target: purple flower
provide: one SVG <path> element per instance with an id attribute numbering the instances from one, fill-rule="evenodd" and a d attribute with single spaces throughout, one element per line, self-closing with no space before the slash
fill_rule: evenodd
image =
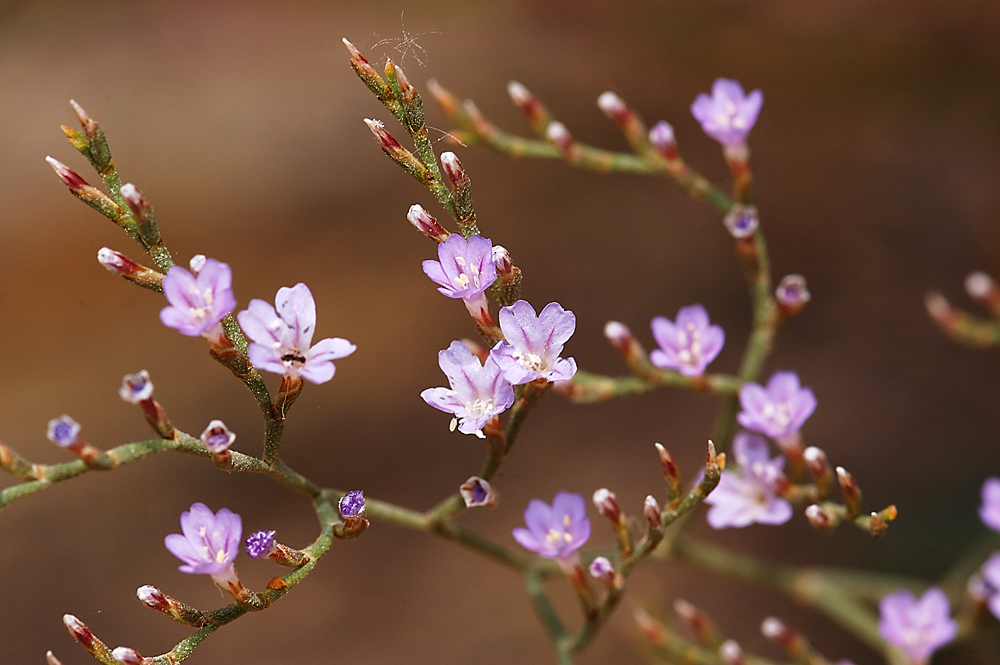
<path id="1" fill-rule="evenodd" d="M 67 448 L 76 444 L 79 440 L 79 435 L 81 428 L 80 424 L 67 415 L 64 415 L 49 421 L 47 429 L 47 437 L 50 441 L 63 448 Z"/>
<path id="2" fill-rule="evenodd" d="M 792 517 L 792 506 L 786 501 L 775 494 L 775 480 L 781 477 L 785 460 L 781 456 L 769 460 L 767 443 L 762 437 L 742 432 L 735 437 L 733 444 L 733 456 L 740 469 L 740 475 L 728 469 L 723 472 L 718 485 L 704 501 L 713 507 L 708 511 L 707 518 L 709 525 L 716 529 L 731 527 L 744 527 L 754 523 L 778 525 L 786 522 Z"/>
<path id="3" fill-rule="evenodd" d="M 475 234 L 467 240 L 458 234 L 452 234 L 445 241 L 438 244 L 438 261 L 428 260 L 422 263 L 424 273 L 433 281 L 439 285 L 438 291 L 447 297 L 462 299 L 473 316 L 477 316 L 477 312 L 488 309 L 484 291 L 494 283 L 497 277 L 492 255 L 492 242 L 488 239 Z"/>
<path id="4" fill-rule="evenodd" d="M 551 506 L 540 500 L 533 499 L 524 513 L 524 518 L 527 528 L 515 528 L 512 533 L 515 540 L 524 547 L 537 553 L 543 557 L 564 560 L 569 559 L 586 542 L 590 534 L 590 523 L 586 515 L 586 504 L 583 495 L 559 491 L 555 496 Z"/>
<path id="5" fill-rule="evenodd" d="M 354 490 L 346 493 L 339 501 L 338 507 L 342 517 L 346 520 L 355 519 L 364 517 L 366 510 L 366 506 L 363 491 L 359 490 Z"/>
<path id="6" fill-rule="evenodd" d="M 1000 550 L 993 553 L 989 559 L 983 565 L 980 572 L 988 594 L 987 602 L 990 611 L 1000 620 Z"/>
<path id="7" fill-rule="evenodd" d="M 346 357 L 356 350 L 356 346 L 343 338 L 327 338 L 311 345 L 316 323 L 315 301 L 308 287 L 303 282 L 291 287 L 283 287 L 278 290 L 275 299 L 276 308 L 263 300 L 255 299 L 250 302 L 247 310 L 241 311 L 237 316 L 240 326 L 252 341 L 248 348 L 249 359 L 258 369 L 291 377 L 300 377 L 316 384 L 326 383 L 334 376 L 335 370 L 334 360 Z"/>
<path id="8" fill-rule="evenodd" d="M 699 304 L 681 308 L 677 314 L 676 323 L 661 316 L 655 317 L 651 323 L 652 333 L 660 348 L 650 352 L 650 362 L 661 369 L 674 369 L 687 376 L 696 376 L 703 373 L 707 365 L 711 363 L 722 349 L 725 339 L 724 331 L 720 326 L 710 325 L 707 311 Z"/>
<path id="9" fill-rule="evenodd" d="M 201 434 L 200 438 L 204 445 L 214 454 L 221 453 L 228 450 L 236 438 L 236 434 L 229 430 L 223 421 L 219 420 L 212 420 Z"/>
<path id="10" fill-rule="evenodd" d="M 512 305 L 501 309 L 499 315 L 500 327 L 507 341 L 496 344 L 489 354 L 500 368 L 507 380 L 513 385 L 519 385 L 541 378 L 551 381 L 563 381 L 571 379 L 578 370 L 574 358 L 563 359 L 559 357 L 564 345 L 575 331 L 575 315 L 557 303 L 548 303 L 537 316 L 532 306 L 524 300 L 519 300 Z"/>
<path id="11" fill-rule="evenodd" d="M 244 544 L 246 553 L 252 558 L 259 559 L 266 557 L 275 550 L 275 531 L 259 531 L 254 533 L 247 537 Z"/>
<path id="12" fill-rule="evenodd" d="M 223 507 L 214 515 L 209 507 L 201 503 L 194 503 L 188 511 L 181 514 L 180 521 L 183 534 L 170 534 L 165 537 L 165 545 L 169 551 L 185 563 L 178 569 L 186 573 L 210 575 L 218 581 L 228 579 L 233 571 L 233 563 L 238 554 L 242 533 L 242 524 L 240 516 Z"/>
<path id="13" fill-rule="evenodd" d="M 211 335 L 216 336 L 221 335 L 221 330 L 213 331 L 221 320 L 235 309 L 237 303 L 232 291 L 232 273 L 229 265 L 208 258 L 196 276 L 181 266 L 173 266 L 163 279 L 163 291 L 170 305 L 161 311 L 160 318 L 163 324 L 189 336 Z"/>
<path id="14" fill-rule="evenodd" d="M 489 482 L 484 479 L 477 476 L 472 476 L 466 482 L 461 485 L 459 490 L 466 507 L 477 507 L 481 506 L 492 507 L 496 505 L 498 498 L 498 492 Z"/>
<path id="15" fill-rule="evenodd" d="M 815 409 L 817 403 L 813 392 L 808 388 L 802 388 L 797 374 L 793 372 L 775 372 L 769 380 L 766 389 L 755 383 L 745 383 L 740 391 L 740 402 L 743 410 L 737 416 L 739 423 L 746 428 L 766 435 L 779 441 L 795 435 Z"/>
<path id="16" fill-rule="evenodd" d="M 900 590 L 883 597 L 879 603 L 880 615 L 879 631 L 886 641 L 902 649 L 915 665 L 927 663 L 935 650 L 953 640 L 957 632 L 957 624 L 950 616 L 950 605 L 947 597 L 939 588 L 930 588 L 918 601 L 908 590 Z"/>
<path id="17" fill-rule="evenodd" d="M 735 147 L 745 144 L 747 136 L 757 120 L 763 101 L 763 96 L 761 90 L 755 90 L 746 96 L 740 83 L 734 80 L 719 78 L 714 82 L 711 97 L 703 93 L 698 96 L 691 106 L 691 112 L 701 125 L 706 134 L 719 142 L 725 147 Z"/>
<path id="18" fill-rule="evenodd" d="M 424 390 L 420 395 L 427 404 L 442 411 L 454 414 L 455 418 L 452 422 L 452 429 L 457 425 L 460 432 L 484 437 L 482 429 L 488 421 L 511 406 L 514 400 L 514 392 L 510 384 L 505 380 L 498 365 L 491 355 L 483 365 L 466 345 L 459 341 L 454 341 L 447 349 L 439 352 L 439 366 L 448 378 L 451 389 L 441 387 Z"/>
<path id="19" fill-rule="evenodd" d="M 119 390 L 119 396 L 125 401 L 132 404 L 138 404 L 151 398 L 153 393 L 154 387 L 149 374 L 146 370 L 141 370 L 139 373 L 126 375 L 123 379 L 122 384 Z"/>
<path id="20" fill-rule="evenodd" d="M 984 483 L 981 489 L 981 494 L 982 504 L 979 509 L 979 514 L 984 524 L 995 531 L 1000 531 L 1000 478 L 994 477 L 990 477 Z"/>

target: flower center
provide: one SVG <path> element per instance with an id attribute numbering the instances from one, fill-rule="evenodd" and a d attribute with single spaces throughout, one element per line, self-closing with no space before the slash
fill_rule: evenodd
<path id="1" fill-rule="evenodd" d="M 287 367 L 293 367 L 298 368 L 302 366 L 306 363 L 306 358 L 301 352 L 296 349 L 294 349 L 281 356 L 282 363 Z"/>
<path id="2" fill-rule="evenodd" d="M 484 415 L 494 407 L 493 400 L 489 398 L 485 399 L 479 398 L 473 401 L 467 401 L 465 404 L 466 411 L 471 415 L 476 416 L 480 416 Z"/>
<path id="3" fill-rule="evenodd" d="M 542 359 L 539 355 L 529 352 L 523 352 L 517 349 L 513 354 L 515 359 L 519 364 L 524 366 L 533 371 L 541 371 L 543 368 L 543 363 Z"/>

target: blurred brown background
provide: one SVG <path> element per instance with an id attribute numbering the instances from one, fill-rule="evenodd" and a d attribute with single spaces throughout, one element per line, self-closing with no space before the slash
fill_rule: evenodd
<path id="1" fill-rule="evenodd" d="M 159 325 L 160 299 L 109 275 L 94 259 L 102 245 L 138 254 L 124 234 L 68 194 L 42 159 L 49 153 L 96 181 L 57 127 L 76 121 L 66 101 L 76 98 L 107 130 L 120 172 L 152 201 L 168 244 L 182 261 L 199 252 L 230 263 L 240 304 L 304 280 L 319 301 L 318 336 L 345 336 L 360 347 L 328 385 L 307 388 L 288 424 L 284 457 L 320 482 L 424 509 L 477 469 L 484 450 L 478 440 L 447 432 L 448 416 L 423 405 L 418 392 L 443 383 L 435 352 L 472 331 L 462 307 L 438 295 L 419 267 L 435 250 L 404 221 L 407 206 L 418 201 L 437 213 L 430 196 L 381 155 L 360 118 L 390 118 L 352 73 L 340 37 L 350 37 L 374 62 L 390 54 L 419 85 L 431 75 L 512 131 L 529 132 L 504 92 L 512 78 L 539 94 L 579 139 L 620 150 L 625 143 L 594 103 L 601 91 L 614 89 L 650 121 L 672 121 L 688 162 L 725 185 L 725 163 L 688 113 L 689 102 L 721 75 L 765 91 L 765 108 L 751 138 L 758 197 L 777 275 L 805 273 L 814 301 L 783 333 L 766 370 L 795 369 L 820 399 L 804 435 L 856 474 L 872 507 L 896 501 L 902 516 L 880 542 L 847 528 L 826 539 L 811 532 L 800 515 L 786 527 L 708 533 L 700 518 L 696 533 L 776 560 L 849 564 L 935 577 L 984 531 L 975 513 L 982 478 L 1000 472 L 1000 354 L 962 349 L 944 339 L 922 311 L 924 291 L 937 286 L 965 307 L 962 278 L 974 268 L 1000 275 L 1000 6 L 992 0 L 595 2 L 439 2 L 6 2 L 0 3 L 0 70 L 4 199 L 0 216 L 0 438 L 39 462 L 67 459 L 44 439 L 46 421 L 65 412 L 82 422 L 86 438 L 103 447 L 148 436 L 142 417 L 115 394 L 123 374 L 148 368 L 174 424 L 197 434 L 211 418 L 223 418 L 239 435 L 238 448 L 259 453 L 259 413 L 246 391 L 208 358 L 205 345 Z M 60 625 L 63 612 L 79 615 L 103 639 L 153 655 L 167 650 L 188 631 L 141 607 L 133 591 L 147 582 L 202 608 L 224 602 L 205 578 L 182 575 L 161 541 L 194 500 L 241 512 L 246 529 L 274 528 L 289 545 L 304 545 L 314 537 L 315 520 L 306 501 L 261 478 L 223 475 L 197 459 L 163 455 L 106 475 L 90 474 L 14 504 L 0 514 L 0 663 L 40 663 L 50 647 L 69 665 L 90 662 Z M 648 319 L 700 301 L 727 332 L 728 344 L 712 369 L 734 372 L 748 330 L 749 301 L 720 216 L 653 178 L 577 174 L 561 164 L 511 161 L 479 147 L 457 151 L 473 178 L 480 225 L 526 272 L 524 296 L 538 306 L 555 299 L 578 314 L 578 330 L 567 351 L 590 371 L 623 372 L 600 330 L 609 318 L 626 322 L 649 345 Z M 272 608 L 227 627 L 200 648 L 191 663 L 549 663 L 555 660 L 514 574 L 429 537 L 377 523 L 360 541 L 337 544 L 308 581 Z M 610 486 L 631 512 L 662 485 L 651 443 L 663 441 L 693 475 L 715 412 L 715 399 L 661 392 L 606 405 L 576 408 L 551 395 L 534 414 L 499 480 L 503 503 L 493 512 L 466 515 L 465 523 L 506 542 L 529 498 Z M 772 593 L 710 580 L 679 566 L 651 565 L 636 576 L 626 603 L 580 663 L 642 663 L 632 641 L 629 607 L 667 608 L 679 595 L 716 614 L 725 631 L 751 649 L 777 657 L 756 630 L 767 613 L 793 618 L 829 656 L 876 662 L 863 646 Z M 243 559 L 241 576 L 257 587 L 276 573 L 272 566 Z M 594 544 L 611 544 L 611 531 L 595 521 Z M 429 124 L 447 130 L 448 122 L 433 108 Z"/>

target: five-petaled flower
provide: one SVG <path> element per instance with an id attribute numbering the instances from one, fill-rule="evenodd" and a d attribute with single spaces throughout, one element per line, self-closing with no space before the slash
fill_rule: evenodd
<path id="1" fill-rule="evenodd" d="M 755 124 L 763 102 L 762 92 L 758 89 L 746 95 L 740 83 L 734 80 L 719 78 L 713 84 L 711 96 L 703 93 L 696 98 L 691 107 L 691 112 L 701 125 L 706 134 L 728 148 L 738 147 L 744 145 L 748 134 Z"/>
<path id="2" fill-rule="evenodd" d="M 979 509 L 979 514 L 984 524 L 988 527 L 996 531 L 1000 531 L 1000 478 L 994 477 L 990 477 L 984 483 L 981 489 L 981 497 L 982 503 Z"/>
<path id="3" fill-rule="evenodd" d="M 718 485 L 704 501 L 713 507 L 707 513 L 708 524 L 716 529 L 731 527 L 744 527 L 754 523 L 778 525 L 787 522 L 792 516 L 792 507 L 788 502 L 776 495 L 775 481 L 783 476 L 784 457 L 769 458 L 767 443 L 762 437 L 742 432 L 735 437 L 733 444 L 733 455 L 740 469 L 740 474 L 727 468 L 722 474 Z"/>
<path id="4" fill-rule="evenodd" d="M 433 281 L 439 285 L 438 291 L 447 297 L 462 299 L 470 313 L 478 321 L 487 322 L 490 317 L 485 292 L 498 278 L 493 260 L 492 241 L 475 234 L 467 240 L 458 234 L 452 234 L 445 241 L 438 244 L 438 261 L 426 260 L 422 265 L 424 273 Z"/>
<path id="5" fill-rule="evenodd" d="M 213 339 L 220 339 L 223 334 L 220 321 L 235 309 L 237 303 L 232 291 L 232 273 L 229 265 L 208 257 L 196 276 L 181 266 L 173 266 L 163 279 L 163 292 L 170 305 L 162 310 L 159 316 L 163 324 L 189 336 L 203 336 Z"/>
<path id="6" fill-rule="evenodd" d="M 275 306 L 260 299 L 251 300 L 247 309 L 238 313 L 237 318 L 242 329 L 253 342 L 248 346 L 248 355 L 252 364 L 262 370 L 290 377 L 300 377 L 315 384 L 325 383 L 335 375 L 335 364 L 331 361 L 347 357 L 356 350 L 356 346 L 345 339 L 339 338 L 328 338 L 311 345 L 316 319 L 315 301 L 308 287 L 303 282 L 291 287 L 283 287 L 278 290 L 275 299 Z"/>
<path id="7" fill-rule="evenodd" d="M 239 551 L 242 537 L 242 524 L 240 516 L 224 507 L 214 514 L 209 507 L 201 503 L 196 503 L 191 506 L 190 510 L 181 514 L 180 521 L 183 534 L 168 534 L 164 541 L 167 549 L 184 563 L 178 570 L 186 573 L 210 575 L 221 586 L 225 586 L 230 577 L 235 578 L 235 569 L 233 564 Z"/>
<path id="8" fill-rule="evenodd" d="M 543 557 L 566 561 L 588 540 L 590 533 L 590 522 L 586 515 L 586 504 L 583 495 L 559 491 L 555 496 L 551 506 L 538 499 L 532 500 L 524 513 L 524 518 L 527 528 L 516 528 L 512 531 L 514 539 L 521 545 Z"/>
<path id="9" fill-rule="evenodd" d="M 947 597 L 939 588 L 931 588 L 918 600 L 908 590 L 900 590 L 889 594 L 882 598 L 879 604 L 880 614 L 879 632 L 886 641 L 902 649 L 914 665 L 922 665 L 928 662 L 932 653 L 937 649 L 953 640 L 957 632 L 957 624 L 950 616 L 950 605 Z"/>
<path id="10" fill-rule="evenodd" d="M 743 427 L 766 435 L 781 443 L 787 443 L 789 439 L 794 439 L 802 425 L 815 410 L 817 402 L 811 389 L 801 387 L 798 375 L 793 372 L 775 372 L 769 380 L 766 389 L 757 383 L 747 383 L 742 386 L 739 396 L 742 410 L 737 417 L 739 422 Z"/>
<path id="11" fill-rule="evenodd" d="M 650 352 L 650 362 L 661 369 L 674 369 L 687 376 L 696 376 L 703 373 L 707 365 L 713 361 L 722 349 L 725 339 L 724 331 L 719 325 L 710 325 L 708 313 L 699 303 L 679 309 L 675 323 L 662 316 L 655 317 L 651 323 L 652 334 L 660 348 Z"/>
<path id="12" fill-rule="evenodd" d="M 499 366 L 490 356 L 483 365 L 464 343 L 454 340 L 448 348 L 439 352 L 439 366 L 448 378 L 451 389 L 441 387 L 424 390 L 420 395 L 427 404 L 442 411 L 454 414 L 452 429 L 457 425 L 460 432 L 485 437 L 481 430 L 492 418 L 510 407 L 514 400 L 514 392 L 509 382 L 505 380 Z"/>
<path id="13" fill-rule="evenodd" d="M 547 304 L 537 316 L 532 306 L 524 300 L 519 300 L 512 305 L 501 309 L 499 315 L 500 326 L 506 340 L 497 344 L 491 351 L 491 357 L 501 369 L 507 381 L 514 385 L 524 384 L 539 378 L 551 381 L 563 381 L 571 379 L 577 371 L 576 361 L 572 358 L 563 359 L 559 357 L 564 345 L 575 331 L 576 320 L 574 314 L 555 302 Z"/>

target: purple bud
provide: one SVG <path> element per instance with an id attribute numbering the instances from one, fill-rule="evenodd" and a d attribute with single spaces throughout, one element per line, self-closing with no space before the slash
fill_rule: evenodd
<path id="1" fill-rule="evenodd" d="M 252 534 L 245 539 L 245 550 L 249 557 L 256 559 L 265 558 L 275 550 L 275 531 L 259 531 Z"/>
<path id="2" fill-rule="evenodd" d="M 339 503 L 339 509 L 342 516 L 345 520 L 360 519 L 364 517 L 366 508 L 363 491 L 359 490 L 347 492 L 340 500 Z"/>
<path id="3" fill-rule="evenodd" d="M 779 305 L 793 313 L 799 310 L 812 298 L 806 286 L 806 280 L 802 275 L 796 274 L 785 275 L 776 290 L 775 295 Z"/>
<path id="4" fill-rule="evenodd" d="M 547 140 L 558 148 L 564 155 L 568 155 L 574 146 L 574 142 L 571 135 L 563 124 L 557 121 L 552 121 L 548 126 L 546 130 L 546 136 Z"/>
<path id="5" fill-rule="evenodd" d="M 673 127 L 668 123 L 664 121 L 660 121 L 650 129 L 648 137 L 650 142 L 659 153 L 666 158 L 672 160 L 678 158 L 677 147 Z"/>
<path id="6" fill-rule="evenodd" d="M 219 420 L 212 420 L 201 434 L 200 439 L 209 450 L 214 454 L 221 453 L 229 449 L 236 437 L 235 433 L 230 431 L 223 421 Z"/>
<path id="7" fill-rule="evenodd" d="M 451 234 L 443 228 L 434 217 L 429 214 L 420 204 L 414 204 L 409 209 L 407 215 L 407 220 L 418 230 L 428 237 L 439 242 L 445 241 L 448 237 Z"/>
<path id="8" fill-rule="evenodd" d="M 753 235 L 759 225 L 759 215 L 756 207 L 736 204 L 731 209 L 724 219 L 724 224 L 734 238 L 738 239 L 747 238 Z"/>
<path id="9" fill-rule="evenodd" d="M 594 559 L 588 568 L 590 575 L 595 579 L 605 584 L 610 588 L 615 588 L 619 586 L 621 579 L 611 562 L 606 557 L 600 556 Z"/>
<path id="10" fill-rule="evenodd" d="M 150 379 L 149 373 L 145 370 L 141 370 L 139 373 L 126 375 L 123 379 L 119 392 L 120 398 L 131 404 L 137 404 L 151 398 L 153 393 L 154 387 Z"/>
<path id="11" fill-rule="evenodd" d="M 467 507 L 477 507 L 482 506 L 489 507 L 493 507 L 496 503 L 498 499 L 498 492 L 485 480 L 477 476 L 473 476 L 460 486 L 460 493 Z"/>
<path id="12" fill-rule="evenodd" d="M 48 424 L 47 434 L 47 438 L 58 446 L 65 448 L 69 447 L 75 444 L 79 441 L 79 434 L 81 427 L 78 423 L 67 415 L 63 415 L 58 418 L 50 420 Z"/>
<path id="13" fill-rule="evenodd" d="M 143 665 L 144 658 L 140 654 L 130 647 L 119 646 L 112 651 L 112 655 L 117 661 L 123 665 Z"/>

